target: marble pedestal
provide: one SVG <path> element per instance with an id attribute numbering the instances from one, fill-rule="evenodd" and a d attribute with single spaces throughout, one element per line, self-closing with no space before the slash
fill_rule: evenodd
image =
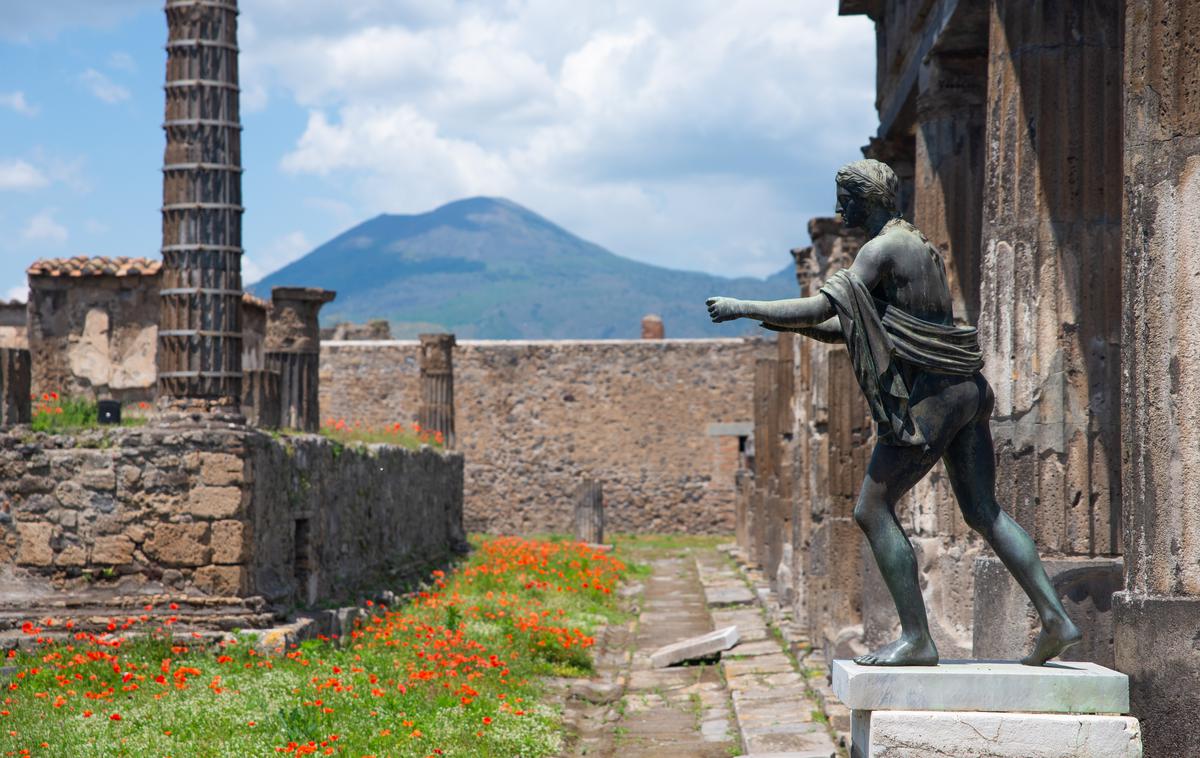
<path id="1" fill-rule="evenodd" d="M 837 659 L 833 664 L 833 691 L 852 711 L 851 758 L 905 758 L 930 755 L 985 756 L 992 758 L 1136 758 L 1142 755 L 1140 724 L 1135 718 L 1122 715 L 1129 710 L 1129 677 L 1091 662 L 1058 662 L 1042 667 L 1028 667 L 1012 662 L 982 661 L 946 661 L 935 667 L 868 667 Z"/>

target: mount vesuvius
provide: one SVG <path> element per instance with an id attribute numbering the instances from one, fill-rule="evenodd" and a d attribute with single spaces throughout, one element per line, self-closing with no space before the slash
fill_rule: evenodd
<path id="1" fill-rule="evenodd" d="M 322 310 L 322 323 L 388 319 L 395 337 L 411 337 L 422 331 L 452 331 L 461 338 L 508 339 L 637 338 L 643 314 L 661 314 L 668 337 L 732 336 L 760 330 L 754 322 L 710 323 L 704 304 L 705 297 L 716 294 L 755 299 L 794 297 L 798 294 L 791 266 L 766 279 L 721 277 L 655 266 L 623 258 L 576 236 L 527 209 L 504 199 L 478 197 L 456 201 L 421 215 L 381 215 L 356 226 L 247 288 L 268 298 L 272 286 L 317 286 L 338 291 L 337 299 Z"/>

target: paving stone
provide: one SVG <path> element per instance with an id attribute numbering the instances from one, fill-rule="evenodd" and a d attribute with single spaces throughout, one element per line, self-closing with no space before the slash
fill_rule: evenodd
<path id="1" fill-rule="evenodd" d="M 749 605 L 754 602 L 754 595 L 743 584 L 720 587 L 705 588 L 705 594 L 708 605 L 713 606 Z"/>

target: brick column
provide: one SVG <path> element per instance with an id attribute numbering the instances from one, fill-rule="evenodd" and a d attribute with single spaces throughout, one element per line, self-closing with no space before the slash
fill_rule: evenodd
<path id="1" fill-rule="evenodd" d="M 31 422 L 31 367 L 30 354 L 28 350 L 0 348 L 0 427 Z"/>
<path id="2" fill-rule="evenodd" d="M 1121 384 L 1125 567 L 1126 590 L 1115 596 L 1116 666 L 1131 677 L 1131 710 L 1142 722 L 1147 758 L 1200 754 L 1200 733 L 1193 719 L 1200 708 L 1200 503 L 1200 226 L 1197 219 L 1200 195 L 1200 76 L 1195 49 L 1195 31 L 1200 25 L 1200 0 L 1135 0 L 1127 4 L 1125 70 L 1125 213 Z"/>
<path id="3" fill-rule="evenodd" d="M 163 404 L 176 411 L 217 411 L 237 416 L 242 372 L 241 297 L 241 219 L 242 215 L 236 0 L 167 0 L 165 8 L 168 25 L 165 129 L 166 141 L 163 171 L 161 315 L 158 334 L 159 390 Z"/>
<path id="4" fill-rule="evenodd" d="M 983 213 L 980 334 L 986 374 L 997 395 L 992 429 L 997 451 L 997 494 L 1001 505 L 1032 535 L 1072 616 L 1084 628 L 1086 641 L 1065 656 L 1112 664 L 1110 597 L 1119 576 L 1121 487 L 1119 408 L 1118 404 L 1121 295 L 1121 3 L 1116 0 L 1047 4 L 1010 0 L 992 0 L 989 27 L 987 138 Z M 1020 620 L 1027 600 L 995 558 L 976 563 L 974 655 L 1012 658 L 1028 647 L 1035 627 Z"/>
<path id="5" fill-rule="evenodd" d="M 319 374 L 320 332 L 318 316 L 321 306 L 337 297 L 335 292 L 317 288 L 277 287 L 272 290 L 272 307 L 268 317 L 265 347 L 268 368 L 280 374 L 279 394 L 282 408 L 280 422 L 282 427 L 314 432 L 319 429 Z"/>
<path id="6" fill-rule="evenodd" d="M 421 344 L 420 367 L 421 399 L 418 411 L 418 422 L 424 430 L 440 431 L 443 435 L 446 449 L 455 448 L 453 357 L 453 351 L 456 341 L 454 334 L 419 334 Z"/>

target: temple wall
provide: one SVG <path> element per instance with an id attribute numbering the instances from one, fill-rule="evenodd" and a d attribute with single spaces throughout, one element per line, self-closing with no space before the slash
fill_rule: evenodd
<path id="1" fill-rule="evenodd" d="M 737 339 L 694 340 L 669 339 L 592 341 L 462 341 L 453 349 L 456 447 L 465 457 L 465 518 L 469 530 L 510 533 L 569 531 L 574 491 L 585 474 L 603 483 L 608 531 L 733 533 L 735 523 L 735 479 L 739 464 L 739 438 L 744 448 L 754 414 L 751 405 L 755 359 L 772 355 L 776 346 L 767 340 Z M 333 341 L 322 343 L 320 384 L 322 416 L 379 427 L 416 420 L 419 401 L 418 341 Z"/>

